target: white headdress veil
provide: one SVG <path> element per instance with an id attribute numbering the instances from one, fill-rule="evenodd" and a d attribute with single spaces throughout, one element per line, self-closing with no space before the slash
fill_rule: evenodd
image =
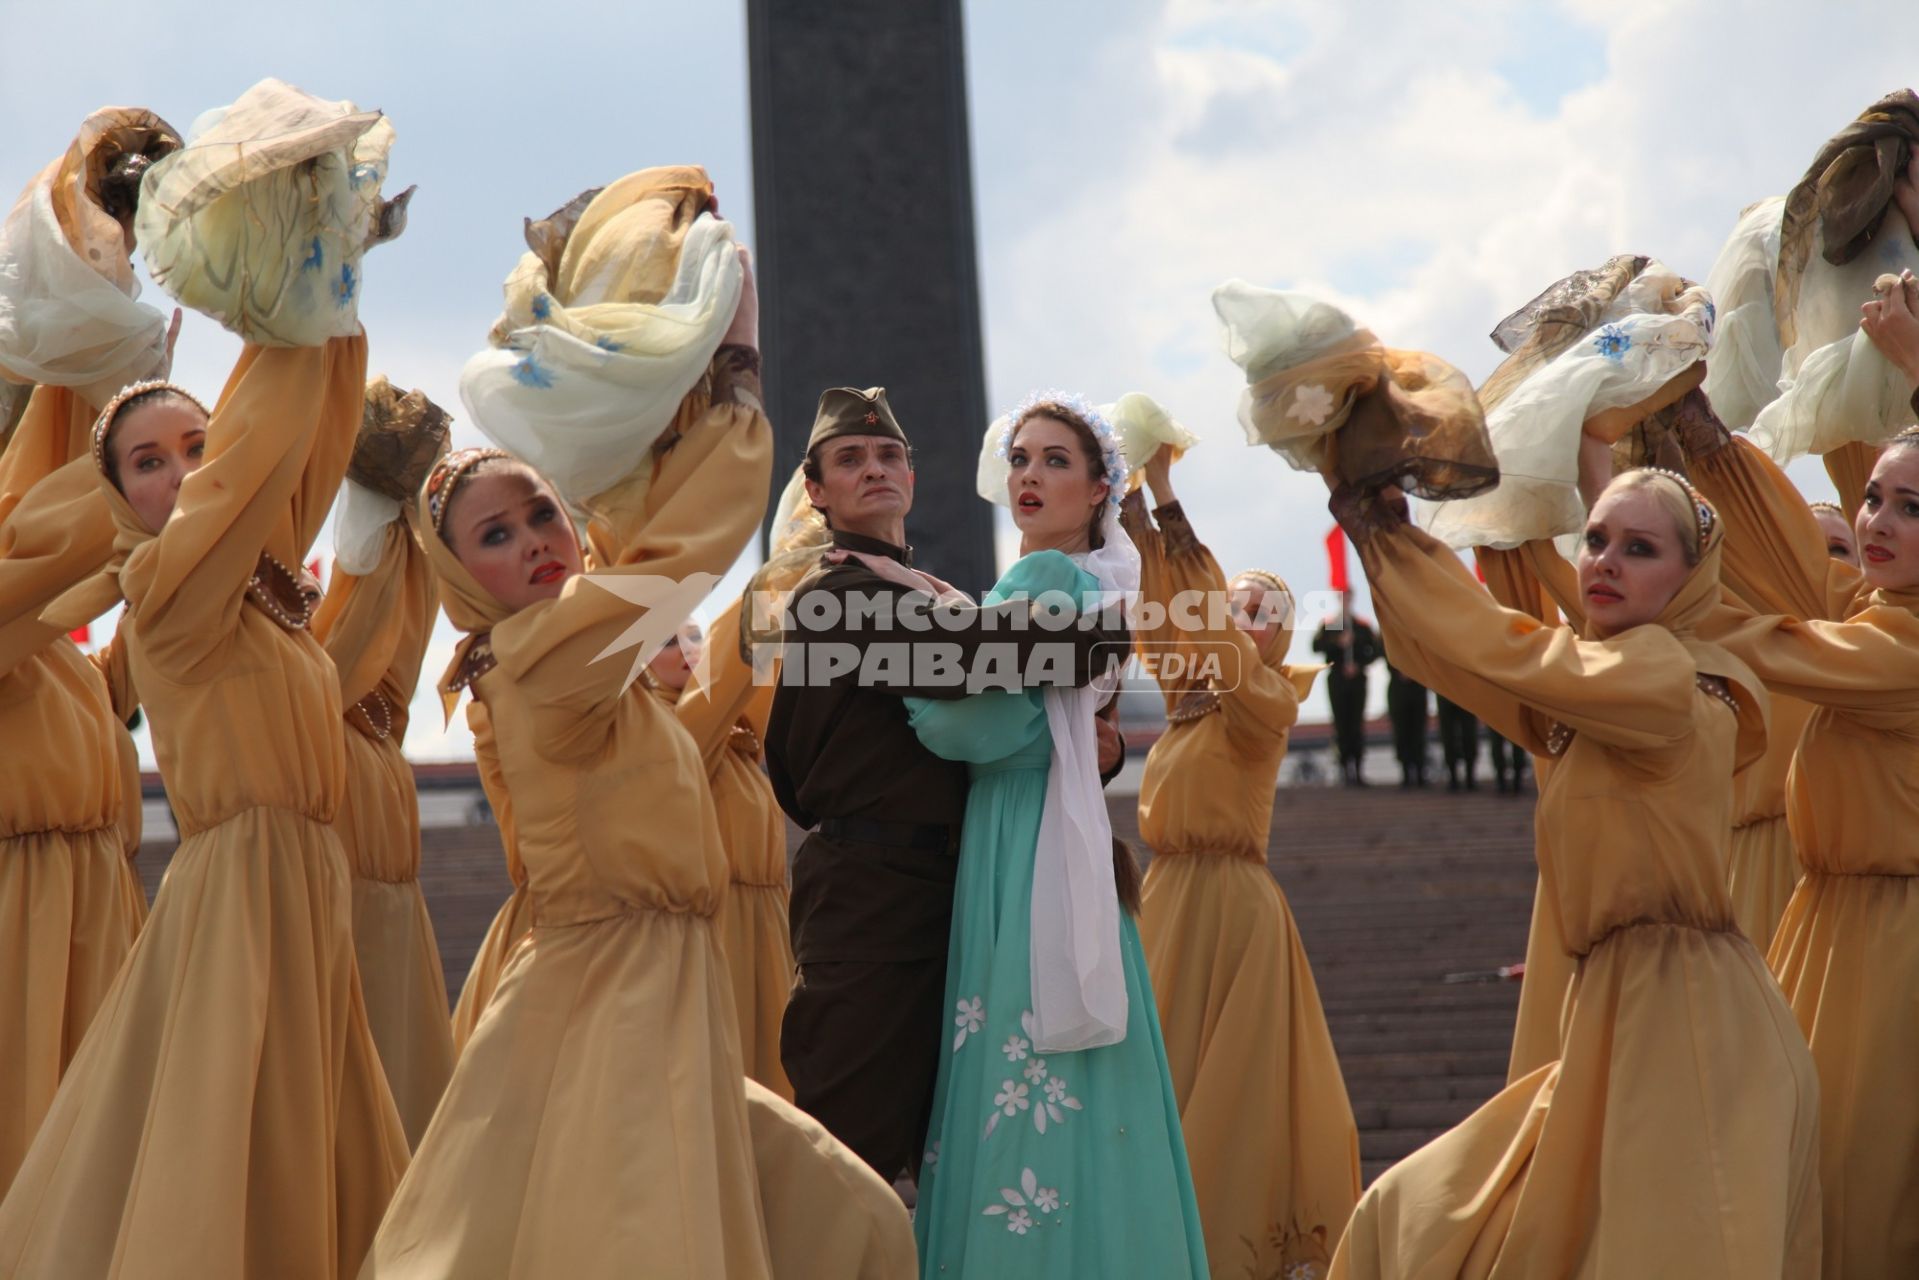
<path id="1" fill-rule="evenodd" d="M 1034 863 L 1029 934 L 1033 1039 L 1036 1052 L 1067 1052 L 1119 1043 L 1125 1038 L 1128 1008 L 1110 820 L 1100 782 L 1094 714 L 1120 683 L 1117 671 L 1078 688 L 1046 687 L 1042 698 L 1053 746 Z M 1081 396 L 1042 391 L 989 426 L 978 469 L 978 492 L 990 501 L 1008 507 L 1009 451 L 1014 425 L 1033 408 L 1053 402 L 1070 409 L 1093 427 L 1110 491 L 1101 516 L 1102 546 L 1073 559 L 1099 582 L 1098 600 L 1084 604 L 1083 612 L 1133 598 L 1140 587 L 1140 556 L 1117 519 L 1129 472 L 1119 438 L 1109 421 Z"/>

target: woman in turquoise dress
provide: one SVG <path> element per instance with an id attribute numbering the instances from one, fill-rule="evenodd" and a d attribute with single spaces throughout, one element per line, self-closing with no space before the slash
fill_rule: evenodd
<path id="1" fill-rule="evenodd" d="M 1088 688 L 984 692 L 952 701 L 908 700 L 913 726 L 929 750 L 971 766 L 947 967 L 951 1036 L 939 1070 L 915 1226 L 924 1275 L 950 1277 L 1133 1276 L 1164 1280 L 1207 1275 L 1203 1240 L 1155 1005 L 1134 919 L 1122 906 L 1111 833 L 1100 791 L 1091 719 L 1115 677 Z M 981 470 L 982 493 L 1011 507 L 1022 533 L 1022 556 L 990 591 L 989 601 L 1064 591 L 1077 603 L 1099 593 L 1137 590 L 1138 557 L 1115 519 L 1126 478 L 1117 438 L 1103 418 L 1079 398 L 1050 394 L 1029 401 L 990 429 Z"/>

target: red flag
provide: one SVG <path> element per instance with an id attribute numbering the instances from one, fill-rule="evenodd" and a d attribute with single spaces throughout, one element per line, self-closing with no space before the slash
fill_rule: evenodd
<path id="1" fill-rule="evenodd" d="M 1350 589 L 1346 540 L 1342 529 L 1336 524 L 1326 536 L 1325 543 L 1329 564 L 1330 586 L 1333 591 L 1344 592 Z"/>

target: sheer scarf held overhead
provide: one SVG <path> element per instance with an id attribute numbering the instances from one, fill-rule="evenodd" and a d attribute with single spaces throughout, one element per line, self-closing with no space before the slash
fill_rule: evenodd
<path id="1" fill-rule="evenodd" d="M 1121 1043 L 1127 1034 L 1128 1008 L 1110 820 L 1100 779 L 1094 714 L 1119 685 L 1118 673 L 1100 675 L 1084 687 L 1045 687 L 1041 697 L 1053 746 L 1034 860 L 1029 929 L 1031 998 L 1036 1052 L 1069 1052 Z M 1118 524 L 1118 504 L 1128 470 L 1115 431 L 1097 411 L 1078 397 L 1045 394 L 1035 398 L 1068 404 L 1095 426 L 1111 491 L 1102 514 L 1102 547 L 1071 558 L 1099 582 L 1098 609 L 1136 598 L 1140 583 L 1140 553 Z M 1009 505 L 1004 459 L 1020 409 L 989 426 L 978 475 L 980 495 L 1002 506 Z"/>
<path id="2" fill-rule="evenodd" d="M 646 169 L 579 196 L 544 219 L 526 221 L 527 252 L 505 282 L 505 309 L 489 334 L 489 343 L 461 370 L 460 393 L 470 416 L 488 438 L 527 462 L 548 479 L 576 514 L 609 484 L 631 476 L 672 422 L 682 402 L 707 371 L 735 315 L 744 282 L 732 225 L 713 214 L 713 187 L 702 168 L 680 166 Z"/>
<path id="3" fill-rule="evenodd" d="M 0 224 L 0 369 L 13 382 L 73 387 L 93 405 L 103 404 L 124 385 L 164 372 L 166 318 L 158 309 L 138 301 L 140 288 L 126 250 L 121 225 L 101 204 L 103 184 L 116 163 L 131 157 L 158 159 L 180 146 L 178 134 L 158 116 L 139 108 L 107 107 L 88 116 L 71 146 L 32 181 Z"/>
<path id="4" fill-rule="evenodd" d="M 458 475 L 487 458 L 511 458 L 510 454 L 495 449 L 469 449 L 452 452 L 437 463 L 417 499 L 417 523 L 426 553 L 437 580 L 441 604 L 450 623 L 463 634 L 436 685 L 448 723 L 469 680 L 469 661 L 493 627 L 514 613 L 494 597 L 469 572 L 439 532 L 434 515 L 434 497 L 440 485 L 456 484 Z"/>
<path id="5" fill-rule="evenodd" d="M 1465 374 L 1427 352 L 1388 348 L 1340 309 L 1306 294 L 1262 288 L 1232 279 L 1215 289 L 1212 302 L 1225 330 L 1227 354 L 1247 375 L 1238 413 L 1249 444 L 1265 444 L 1299 469 L 1317 471 L 1367 493 L 1392 485 L 1431 501 L 1461 499 L 1493 488 L 1501 479 L 1483 413 Z"/>

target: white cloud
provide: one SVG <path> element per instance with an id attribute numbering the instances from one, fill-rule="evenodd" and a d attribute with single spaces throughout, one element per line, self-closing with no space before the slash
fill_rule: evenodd
<path id="1" fill-rule="evenodd" d="M 1887 0 L 1851 8 L 1842 22 L 1788 4 L 1622 6 L 1583 1 L 1554 8 L 1508 0 L 1438 6 L 1413 0 L 1347 6 L 1172 0 L 1095 18 L 1087 8 L 1012 11 L 974 4 L 969 49 L 991 403 L 1004 406 L 1033 385 L 1077 386 L 1099 401 L 1133 389 L 1153 394 L 1207 441 L 1175 473 L 1187 509 L 1228 570 L 1253 563 L 1278 570 L 1301 592 L 1324 586 L 1324 484 L 1245 444 L 1234 415 L 1242 378 L 1222 353 L 1209 291 L 1228 276 L 1314 292 L 1346 307 L 1393 345 L 1431 349 L 1481 379 L 1500 357 L 1486 336 L 1496 321 L 1565 273 L 1623 251 L 1648 252 L 1700 280 L 1743 205 L 1792 185 L 1820 143 L 1881 93 L 1919 80 L 1919 62 L 1886 36 L 1909 25 L 1909 11 Z M 1826 491 L 1817 464 L 1794 471 L 1809 491 Z M 1554 65 L 1579 78 L 1555 94 Z"/>

